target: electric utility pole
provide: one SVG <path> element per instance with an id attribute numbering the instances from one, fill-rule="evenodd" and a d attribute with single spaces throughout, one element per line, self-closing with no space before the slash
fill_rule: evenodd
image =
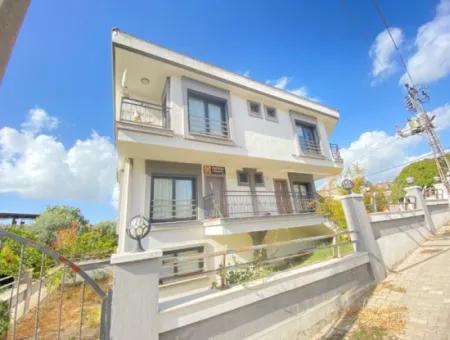
<path id="1" fill-rule="evenodd" d="M 405 105 L 408 110 L 415 113 L 415 117 L 409 117 L 407 126 L 403 129 L 398 130 L 398 135 L 404 138 L 419 134 L 425 134 L 432 151 L 441 181 L 445 186 L 450 195 L 450 183 L 449 179 L 450 171 L 450 165 L 435 129 L 433 122 L 435 115 L 430 116 L 425 110 L 422 104 L 431 99 L 424 89 L 420 89 L 413 85 L 406 84 L 407 94 L 405 98 Z"/>

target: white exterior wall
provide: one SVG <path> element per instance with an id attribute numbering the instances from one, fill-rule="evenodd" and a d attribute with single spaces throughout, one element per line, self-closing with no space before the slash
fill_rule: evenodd
<path id="1" fill-rule="evenodd" d="M 292 117 L 315 124 L 317 129 L 323 154 L 326 158 L 331 159 L 327 133 L 323 122 L 314 117 L 299 113 L 291 113 L 280 109 L 278 105 L 271 100 L 264 101 L 253 99 L 261 104 L 261 108 L 264 112 L 264 104 L 277 109 L 277 122 L 265 119 L 262 112 L 262 119 L 249 115 L 247 99 L 236 93 L 216 88 L 187 78 L 174 76 L 170 80 L 170 101 L 171 128 L 176 136 L 189 136 L 188 125 L 187 102 L 187 88 L 225 99 L 228 103 L 228 108 L 230 132 L 230 138 L 235 145 L 234 149 L 227 146 L 228 152 L 253 157 L 273 159 L 282 159 L 296 162 L 301 154 L 296 135 Z M 223 147 L 202 142 L 199 146 L 206 151 L 216 151 L 221 152 Z M 184 146 L 192 142 L 184 140 Z"/>

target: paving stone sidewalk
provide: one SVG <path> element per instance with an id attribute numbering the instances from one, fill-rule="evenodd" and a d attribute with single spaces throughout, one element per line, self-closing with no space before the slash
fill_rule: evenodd
<path id="1" fill-rule="evenodd" d="M 360 310 L 349 310 L 332 331 L 327 334 L 326 339 L 411 339 L 450 340 L 450 227 L 446 227 L 416 250 L 387 277 L 383 282 L 378 285 L 368 299 L 364 301 L 364 307 Z"/>

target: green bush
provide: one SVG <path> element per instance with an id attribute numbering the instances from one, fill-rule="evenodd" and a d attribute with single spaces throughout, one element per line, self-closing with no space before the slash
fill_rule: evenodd
<path id="1" fill-rule="evenodd" d="M 66 256 L 77 259 L 90 258 L 100 258 L 109 256 L 114 252 L 117 246 L 117 237 L 115 234 L 103 233 L 99 230 L 90 228 L 78 235 L 74 238 L 73 242 L 69 244 L 65 244 L 63 248 L 57 248 L 57 250 Z"/>
<path id="2" fill-rule="evenodd" d="M 22 244 L 11 239 L 5 238 L 3 241 L 0 251 L 0 276 L 16 276 L 18 273 Z M 28 269 L 33 269 L 33 276 L 39 276 L 42 254 L 40 251 L 29 246 L 25 246 L 23 256 L 23 270 Z M 31 240 L 36 240 L 36 234 L 32 231 L 26 229 L 22 226 L 13 226 L 5 228 L 5 230 Z"/>
<path id="3" fill-rule="evenodd" d="M 8 330 L 9 320 L 10 319 L 7 301 L 0 301 L 0 339 L 7 336 L 6 335 Z"/>

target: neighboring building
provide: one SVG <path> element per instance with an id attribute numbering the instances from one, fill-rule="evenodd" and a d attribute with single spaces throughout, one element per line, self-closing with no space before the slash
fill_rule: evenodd
<path id="1" fill-rule="evenodd" d="M 330 146 L 328 139 L 340 118 L 337 111 L 321 104 L 194 59 L 129 35 L 114 28 L 112 35 L 115 138 L 118 152 L 119 212 L 119 252 L 130 251 L 135 242 L 126 237 L 125 227 L 133 216 L 140 215 L 150 218 L 152 229 L 144 244 L 149 248 L 162 248 L 166 255 L 179 256 L 210 252 L 246 246 L 261 242 L 267 243 L 326 232 L 323 217 L 315 214 L 315 180 L 339 174 L 343 168 L 337 145 Z M 219 265 L 216 261 L 199 261 L 185 268 L 166 266 L 166 273 L 180 275 L 201 271 Z"/>
<path id="2" fill-rule="evenodd" d="M 0 85 L 2 80 L 18 33 L 29 5 L 30 0 L 0 0 Z"/>

